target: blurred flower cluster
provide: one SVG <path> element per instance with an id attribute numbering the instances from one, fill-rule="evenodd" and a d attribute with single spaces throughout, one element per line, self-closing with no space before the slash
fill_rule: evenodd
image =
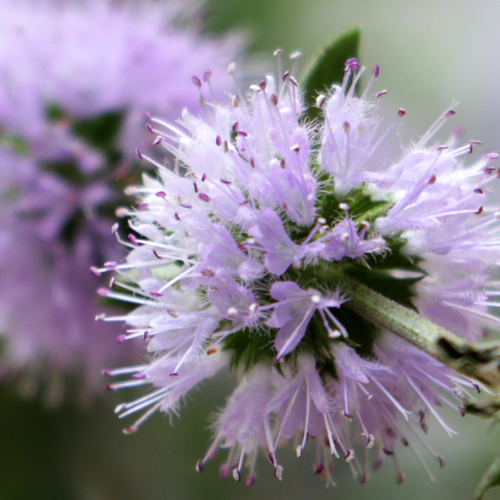
<path id="1" fill-rule="evenodd" d="M 496 178 L 495 154 L 487 154 L 465 167 L 461 157 L 473 152 L 474 143 L 458 146 L 456 132 L 444 143 L 430 143 L 455 111 L 448 109 L 422 138 L 398 158 L 375 162 L 373 154 L 406 113 L 400 108 L 392 125 L 381 131 L 378 110 L 385 90 L 371 97 L 370 90 L 380 70 L 375 66 L 366 88 L 356 92 L 363 70 L 355 58 L 346 62 L 344 81 L 316 99 L 324 120 L 309 122 L 293 69 L 250 86 L 249 94 L 235 93 L 226 104 L 207 98 L 207 85 L 197 78 L 202 107 L 198 115 L 185 111 L 178 123 L 152 118 L 156 140 L 177 160 L 169 169 L 148 158 L 157 168 L 157 177 L 144 176 L 143 185 L 128 187 L 140 200 L 137 209 L 131 211 L 127 261 L 110 263 L 94 272 L 116 271 L 111 288 L 100 288 L 99 295 L 141 306 L 126 315 L 100 317 L 105 321 L 127 321 L 130 329 L 119 340 L 143 339 L 152 357 L 149 363 L 104 372 L 112 378 L 130 374 L 132 379 L 106 384 L 110 391 L 144 385 L 154 388 L 146 395 L 116 408 L 121 418 L 142 411 L 142 416 L 124 432 L 134 432 L 154 411 L 176 412 L 182 399 L 193 387 L 226 367 L 238 371 L 239 384 L 214 423 L 214 442 L 198 465 L 200 472 L 221 446 L 230 450 L 219 473 L 240 480 L 247 465 L 246 486 L 251 486 L 256 478 L 256 461 L 259 449 L 265 450 L 277 478 L 282 478 L 277 446 L 292 438 L 299 458 L 309 438 L 316 438 L 316 473 L 328 480 L 333 469 L 332 456 L 345 459 L 363 484 L 367 479 L 367 450 L 373 448 L 376 470 L 387 456 L 395 461 L 397 483 L 405 480 L 397 459 L 399 445 L 419 452 L 421 431 L 427 432 L 430 413 L 450 436 L 454 433 L 436 411 L 443 404 L 463 413 L 464 395 L 477 384 L 395 335 L 426 321 L 440 332 L 448 328 L 465 339 L 474 339 L 483 327 L 499 322 L 486 311 L 497 291 L 487 278 L 499 252 L 497 208 L 485 205 L 489 183 Z M 443 458 L 424 444 L 441 465 Z"/>
<path id="2" fill-rule="evenodd" d="M 219 98 L 230 82 L 225 70 L 242 48 L 242 39 L 235 36 L 213 39 L 201 34 L 199 4 L 192 2 L 143 2 L 139 4 L 106 1 L 70 2 L 23 0 L 1 0 L 0 36 L 0 249 L 3 257 L 0 266 L 0 330 L 2 345 L 0 368 L 4 376 L 20 374 L 25 392 L 31 393 L 46 385 L 48 399 L 57 400 L 62 392 L 65 372 L 77 373 L 82 395 L 89 395 L 99 384 L 101 367 L 130 357 L 131 349 L 116 350 L 113 331 L 93 319 L 102 306 L 95 298 L 96 279 L 88 271 L 90 265 L 98 261 L 119 259 L 123 253 L 111 232 L 112 218 L 124 186 L 137 176 L 137 165 L 130 154 L 145 141 L 144 113 L 149 111 L 173 118 L 183 109 L 196 109 L 198 96 L 195 89 L 185 84 L 193 75 L 213 71 L 217 84 L 212 90 Z"/>

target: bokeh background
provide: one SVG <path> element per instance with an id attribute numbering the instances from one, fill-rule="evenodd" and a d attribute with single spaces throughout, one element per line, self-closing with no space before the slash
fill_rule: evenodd
<path id="1" fill-rule="evenodd" d="M 275 480 L 264 456 L 259 462 L 257 483 L 248 491 L 242 484 L 219 480 L 217 463 L 209 464 L 202 476 L 193 471 L 196 460 L 202 457 L 210 437 L 207 416 L 223 404 L 232 382 L 223 378 L 205 385 L 183 407 L 181 418 L 155 416 L 134 435 L 124 436 L 121 431 L 123 425 L 111 411 L 121 395 L 105 393 L 101 401 L 83 408 L 67 400 L 60 409 L 47 410 L 38 400 L 20 401 L 12 386 L 0 387 L 0 500 L 91 500 L 290 499 L 428 499 L 472 499 L 474 488 L 482 473 L 500 450 L 500 431 L 488 432 L 489 424 L 472 417 L 461 418 L 443 409 L 443 415 L 459 435 L 450 440 L 433 420 L 429 442 L 446 457 L 446 466 L 441 470 L 430 456 L 423 456 L 436 480 L 432 481 L 413 454 L 403 449 L 400 458 L 407 480 L 402 486 L 395 486 L 393 465 L 389 462 L 363 486 L 354 480 L 347 465 L 340 462 L 335 477 L 338 486 L 327 488 L 312 472 L 312 449 L 297 461 L 292 450 L 283 450 L 284 482 Z M 408 112 L 395 140 L 402 144 L 419 136 L 452 101 L 459 101 L 455 124 L 465 126 L 465 138 L 482 139 L 484 150 L 500 149 L 500 29 L 500 3 L 496 0 L 469 1 L 465 0 L 349 0 L 209 0 L 207 7 L 207 26 L 212 33 L 244 28 L 252 42 L 251 49 L 255 57 L 272 59 L 271 52 L 279 47 L 288 52 L 299 49 L 303 52 L 302 67 L 319 47 L 333 36 L 355 25 L 361 26 L 363 33 L 361 56 L 362 64 L 382 66 L 376 89 L 390 89 L 384 107 L 389 115 L 403 106 Z M 486 499 L 500 498 L 498 490 L 489 493 Z"/>

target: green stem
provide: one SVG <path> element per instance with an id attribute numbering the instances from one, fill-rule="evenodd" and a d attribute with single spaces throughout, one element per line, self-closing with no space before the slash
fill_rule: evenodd
<path id="1" fill-rule="evenodd" d="M 472 377 L 490 387 L 500 387 L 500 344 L 492 342 L 479 344 L 468 342 L 421 316 L 414 311 L 402 306 L 349 277 L 342 277 L 343 286 L 349 294 L 350 300 L 345 305 L 369 321 L 381 328 L 397 335 L 453 369 L 467 376 Z"/>

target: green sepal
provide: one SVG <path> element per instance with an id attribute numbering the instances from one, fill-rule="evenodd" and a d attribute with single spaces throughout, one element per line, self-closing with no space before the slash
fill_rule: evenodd
<path id="1" fill-rule="evenodd" d="M 315 99 L 318 92 L 322 92 L 330 88 L 332 84 L 342 82 L 344 75 L 344 69 L 345 63 L 349 58 L 356 57 L 358 53 L 361 33 L 359 28 L 357 27 L 337 37 L 324 47 L 311 63 L 304 75 L 302 79 L 302 87 L 305 91 L 305 98 L 309 107 L 306 114 L 311 120 L 317 118 L 319 114 L 319 109 L 315 107 Z"/>
<path id="2" fill-rule="evenodd" d="M 120 111 L 110 111 L 101 114 L 96 117 L 89 118 L 77 121 L 73 124 L 72 129 L 74 134 L 84 140 L 86 144 L 106 153 L 112 151 L 117 147 L 116 143 L 121 129 L 124 117 L 124 112 Z"/>
<path id="3" fill-rule="evenodd" d="M 475 500 L 482 500 L 485 494 L 491 489 L 500 486 L 500 457 L 499 456 L 487 470 L 482 477 L 479 482 L 475 492 Z"/>
<path id="4" fill-rule="evenodd" d="M 223 351 L 230 351 L 231 355 L 230 368 L 235 369 L 242 368 L 245 372 L 257 364 L 262 361 L 272 361 L 273 355 L 273 351 L 271 348 L 273 340 L 267 331 L 260 330 L 252 330 L 246 328 L 231 334 L 223 341 Z"/>

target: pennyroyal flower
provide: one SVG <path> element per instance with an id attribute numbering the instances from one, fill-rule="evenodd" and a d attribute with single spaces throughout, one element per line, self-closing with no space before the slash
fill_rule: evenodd
<path id="1" fill-rule="evenodd" d="M 182 391 L 228 367 L 237 370 L 241 381 L 214 423 L 214 441 L 197 467 L 200 471 L 221 447 L 229 450 L 219 473 L 240 480 L 247 465 L 246 486 L 256 481 L 256 458 L 262 449 L 280 480 L 284 473 L 279 461 L 279 444 L 294 437 L 296 454 L 300 457 L 309 440 L 316 443 L 315 473 L 330 479 L 334 457 L 346 460 L 363 484 L 369 476 L 365 460 L 356 460 L 363 448 L 372 449 L 375 470 L 388 458 L 394 459 L 398 484 L 405 479 L 396 459 L 401 447 L 420 448 L 418 432 L 428 430 L 428 415 L 433 415 L 449 435 L 454 433 L 437 412 L 442 403 L 463 413 L 463 398 L 477 383 L 441 363 L 447 357 L 419 343 L 418 331 L 412 339 L 423 351 L 398 337 L 425 322 L 447 342 L 444 327 L 465 338 L 477 338 L 479 326 L 499 323 L 488 311 L 497 284 L 488 282 L 489 270 L 498 262 L 498 211 L 486 203 L 489 183 L 496 178 L 492 153 L 465 167 L 462 157 L 472 152 L 473 143 L 457 147 L 455 133 L 445 144 L 430 142 L 455 111 L 447 110 L 421 140 L 385 166 L 372 155 L 406 112 L 398 110 L 393 124 L 381 132 L 378 110 L 384 91 L 372 96 L 369 91 L 380 70 L 376 65 L 361 97 L 355 92 L 364 70 L 354 58 L 346 62 L 344 81 L 316 99 L 325 120 L 309 123 L 299 87 L 292 71 L 250 86 L 250 93 L 231 96 L 228 103 L 207 100 L 197 116 L 185 110 L 176 124 L 153 117 L 152 124 L 166 150 L 177 159 L 169 167 L 156 164 L 158 177 L 144 176 L 143 185 L 134 187 L 141 204 L 130 212 L 130 253 L 125 261 L 97 270 L 117 272 L 113 289 L 100 289 L 98 294 L 140 305 L 132 313 L 103 320 L 128 322 L 129 329 L 122 339 L 143 338 L 153 361 L 141 366 L 105 371 L 111 378 L 131 372 L 133 379 L 106 384 L 111 391 L 138 385 L 153 386 L 151 394 L 116 408 L 121 418 L 139 410 L 147 412 L 127 430 L 134 430 L 155 410 L 176 412 Z M 428 449 L 442 466 L 442 457 Z"/>

